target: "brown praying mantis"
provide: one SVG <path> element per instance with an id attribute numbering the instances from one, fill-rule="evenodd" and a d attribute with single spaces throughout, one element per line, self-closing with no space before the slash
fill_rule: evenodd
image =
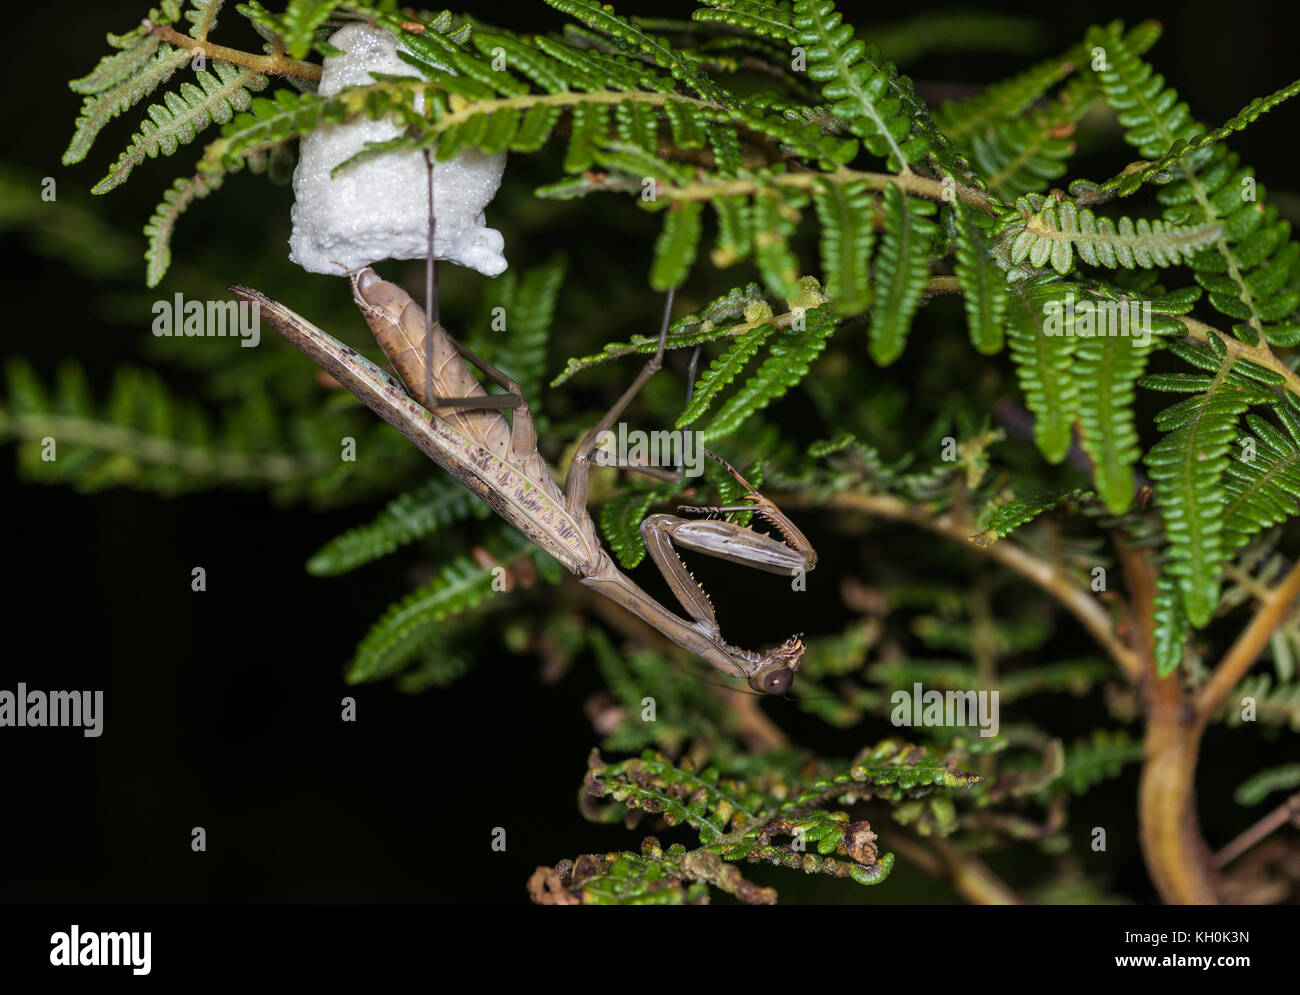
<path id="1" fill-rule="evenodd" d="M 806 648 L 799 634 L 765 651 L 742 649 L 723 640 L 710 599 L 683 563 L 674 545 L 776 574 L 794 576 L 813 568 L 817 558 L 811 543 L 774 503 L 753 489 L 733 467 L 714 456 L 746 490 L 745 505 L 678 509 L 709 515 L 748 510 L 766 519 L 783 535 L 781 540 L 724 519 L 690 519 L 664 514 L 649 515 L 639 527 L 648 551 L 690 620 L 664 607 L 620 570 L 603 546 L 586 506 L 590 465 L 600 440 L 663 363 L 673 299 L 669 292 L 656 351 L 633 382 L 584 439 L 573 457 L 562 492 L 541 454 L 531 411 L 518 383 L 450 337 L 437 319 L 431 208 L 427 289 L 430 307 L 427 313 L 401 288 L 380 278 L 370 266 L 349 274 L 355 301 L 402 383 L 280 303 L 255 290 L 235 284 L 228 288 L 238 299 L 259 305 L 261 317 L 526 537 L 591 587 L 729 676 L 744 678 L 755 691 L 777 695 L 789 690 Z M 473 367 L 507 393 L 490 395 L 469 368 Z"/>

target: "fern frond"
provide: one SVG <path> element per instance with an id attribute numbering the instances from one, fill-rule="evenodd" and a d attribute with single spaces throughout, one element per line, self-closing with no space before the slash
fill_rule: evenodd
<path id="1" fill-rule="evenodd" d="M 388 608 L 359 644 L 345 676 L 352 684 L 381 679 L 398 673 L 426 648 L 429 639 L 448 618 L 464 614 L 480 605 L 492 593 L 496 566 L 506 564 L 528 549 L 527 541 L 511 528 L 501 526 L 496 541 L 486 544 L 499 562 L 494 565 L 484 565 L 466 556 L 460 556 L 443 566 L 435 578 Z"/>
<path id="2" fill-rule="evenodd" d="M 171 264 L 171 240 L 177 220 L 194 200 L 203 198 L 221 186 L 225 176 L 221 173 L 209 174 L 198 173 L 191 177 L 178 178 L 156 207 L 144 230 L 149 243 L 145 253 L 146 264 L 146 286 L 156 287 Z"/>
<path id="3" fill-rule="evenodd" d="M 1027 524 L 1046 512 L 1054 509 L 1067 502 L 1079 500 L 1086 501 L 1096 496 L 1091 492 L 1081 488 L 1026 498 L 1015 499 L 996 506 L 991 505 L 981 512 L 980 521 L 984 531 L 971 537 L 971 541 L 980 546 L 986 546 L 1004 538 L 1020 527 Z"/>
<path id="4" fill-rule="evenodd" d="M 1236 420 L 1253 403 L 1268 403 L 1272 395 L 1229 379 L 1232 363 L 1225 360 L 1206 391 L 1163 411 L 1157 418 L 1157 426 L 1168 433 L 1146 456 L 1170 543 L 1170 559 L 1163 572 L 1176 580 L 1188 621 L 1198 629 L 1208 623 L 1218 605 L 1220 573 L 1229 553 L 1224 540 L 1224 493 L 1222 478 L 1228 464 L 1228 449 L 1236 437 Z M 1207 353 L 1204 361 L 1213 362 L 1215 357 Z M 1190 350 L 1182 351 L 1185 356 L 1194 355 Z"/>
<path id="5" fill-rule="evenodd" d="M 324 42 L 324 32 L 319 31 L 345 0 L 289 0 L 283 14 L 276 15 L 268 11 L 256 0 L 239 4 L 236 9 L 261 27 L 279 37 L 288 55 L 295 59 L 302 59 L 314 48 L 327 56 L 339 54 L 335 49 Z"/>
<path id="6" fill-rule="evenodd" d="M 1300 342 L 1300 324 L 1291 317 L 1300 304 L 1300 293 L 1289 286 L 1300 256 L 1300 248 L 1290 240 L 1290 225 L 1278 218 L 1276 208 L 1264 205 L 1262 192 L 1254 188 L 1253 171 L 1239 167 L 1239 158 L 1221 145 L 1202 146 L 1170 167 L 1173 181 L 1159 192 L 1158 199 L 1166 206 L 1165 221 L 1182 225 L 1222 224 L 1225 233 L 1213 250 L 1197 254 L 1190 260 L 1198 282 L 1208 290 L 1211 305 L 1237 322 L 1232 333 L 1252 345 L 1262 338 L 1280 344 Z M 1099 74 L 1105 95 L 1127 130 L 1124 137 L 1148 160 L 1155 160 L 1198 139 L 1207 129 L 1191 118 L 1185 103 L 1177 102 L 1177 93 L 1120 42 L 1107 49 L 1107 68 Z"/>
<path id="7" fill-rule="evenodd" d="M 134 48 L 113 57 L 133 56 L 114 65 L 111 69 L 97 70 L 72 86 L 83 85 L 86 96 L 71 140 L 62 157 L 63 165 L 70 165 L 81 161 L 85 158 L 99 133 L 108 123 L 151 93 L 191 60 L 189 52 L 185 49 L 158 43 L 154 36 L 146 35 Z M 101 87 L 92 92 L 89 87 L 93 85 Z M 112 81 L 99 86 L 102 79 Z"/>
<path id="8" fill-rule="evenodd" d="M 748 419 L 798 384 L 809 372 L 811 364 L 824 349 L 837 324 L 836 316 L 819 302 L 811 301 L 802 314 L 803 329 L 781 333 L 771 345 L 768 356 L 753 375 L 718 409 L 709 425 L 701 433 L 701 440 L 707 442 L 729 435 Z"/>
<path id="9" fill-rule="evenodd" d="M 1079 288 L 1051 279 L 1040 279 L 1013 286 L 1010 298 L 1010 319 L 1007 328 L 1010 351 L 1027 406 L 1035 416 L 1034 436 L 1039 448 L 1050 463 L 1060 463 L 1068 453 L 1073 422 L 1077 412 L 1078 384 L 1070 369 L 1077 340 L 1067 327 L 1057 336 L 1045 333 L 1048 312 L 1053 308 L 1066 314 L 1065 302 L 1067 295 L 1076 292 Z"/>
<path id="10" fill-rule="evenodd" d="M 849 128 L 873 154 L 886 158 L 892 170 L 906 173 L 910 164 L 922 159 L 932 149 L 929 139 L 915 128 L 911 108 L 905 105 L 890 85 L 898 74 L 892 63 L 881 62 L 878 51 L 856 38 L 852 27 L 843 23 L 843 18 L 830 0 L 797 0 L 793 7 L 793 25 L 798 43 L 807 48 L 808 75 L 820 83 L 831 113 L 848 122 Z"/>
<path id="11" fill-rule="evenodd" d="M 205 40 L 216 25 L 217 17 L 226 0 L 190 0 L 190 7 L 184 13 L 185 19 L 189 21 L 191 25 L 189 32 L 192 37 L 198 40 Z"/>
<path id="12" fill-rule="evenodd" d="M 187 399 L 173 396 L 154 372 L 125 368 L 117 370 L 105 401 L 95 403 L 82 367 L 72 363 L 61 367 L 53 391 L 46 391 L 25 361 L 13 360 L 7 369 L 9 392 L 7 404 L 0 405 L 0 435 L 19 441 L 18 457 L 25 476 L 52 483 L 70 483 L 87 492 L 121 485 L 173 495 L 216 485 L 271 488 L 300 495 L 337 462 L 337 453 L 321 448 L 295 452 L 280 435 L 278 415 L 263 391 L 249 394 L 223 411 L 220 432 L 205 411 Z M 48 439 L 55 448 L 46 453 Z"/>
<path id="13" fill-rule="evenodd" d="M 996 89 L 988 107 L 971 107 L 976 122 L 985 121 L 983 128 L 974 128 L 956 141 L 970 152 L 991 192 L 1008 199 L 1045 190 L 1051 182 L 1066 172 L 1066 162 L 1076 149 L 1072 136 L 1077 124 L 1102 96 L 1094 74 L 1086 70 L 1075 76 L 1050 100 L 1038 109 L 1026 105 L 1023 110 L 990 120 L 980 111 L 1001 112 L 1025 99 L 1053 69 L 1069 63 L 1075 69 L 1088 66 L 1089 46 L 1082 44 L 1062 58 L 1062 63 L 1049 62 L 1009 82 L 1007 89 Z M 1143 22 L 1121 37 L 1121 26 L 1117 21 L 1103 29 L 1105 38 L 1124 39 L 1132 51 L 1143 51 L 1155 42 L 1161 31 L 1156 22 Z"/>
<path id="14" fill-rule="evenodd" d="M 755 261 L 766 284 L 773 293 L 789 301 L 798 294 L 799 261 L 788 243 L 800 218 L 796 198 L 786 196 L 780 191 L 761 191 L 754 197 L 750 214 L 754 231 L 753 237 Z"/>
<path id="15" fill-rule="evenodd" d="M 1255 535 L 1300 513 L 1300 418 L 1289 408 L 1279 405 L 1274 410 L 1287 431 L 1283 433 L 1259 415 L 1248 414 L 1244 417 L 1254 435 L 1243 433 L 1236 441 L 1238 448 L 1235 458 L 1226 466 L 1223 485 L 1227 501 L 1223 514 L 1229 548 L 1242 547 Z"/>
<path id="16" fill-rule="evenodd" d="M 1075 251 L 1084 262 L 1094 266 L 1134 268 L 1165 267 L 1188 261 L 1195 253 L 1219 240 L 1223 234 L 1223 225 L 1174 226 L 1162 221 L 1097 218 L 1090 209 L 1077 207 L 1069 201 L 1057 202 L 1032 194 L 1021 199 L 1019 206 L 1024 221 L 1013 221 L 1004 227 L 1004 237 L 1010 240 L 1010 260 L 1016 265 L 1027 259 L 1039 269 L 1049 262 L 1060 275 L 1067 275 L 1073 268 Z"/>
<path id="17" fill-rule="evenodd" d="M 1153 653 L 1157 666 L 1158 675 L 1163 678 L 1172 673 L 1182 662 L 1183 649 L 1191 630 L 1177 578 L 1163 571 L 1158 578 L 1153 606 Z"/>
<path id="18" fill-rule="evenodd" d="M 1083 44 L 1079 43 L 1062 55 L 1044 61 L 1006 80 L 990 85 L 979 93 L 960 101 L 943 103 L 934 113 L 935 123 L 955 142 L 962 146 L 986 129 L 1006 120 L 1018 117 L 1035 103 L 1053 86 L 1077 71 L 1079 66 L 1088 56 Z"/>
<path id="19" fill-rule="evenodd" d="M 724 354 L 713 360 L 694 385 L 691 399 L 686 408 L 677 420 L 675 427 L 680 429 L 694 422 L 707 410 L 718 393 L 733 382 L 761 347 L 776 330 L 775 324 L 765 322 L 750 329 L 736 339 Z"/>
<path id="20" fill-rule="evenodd" d="M 1292 791 L 1300 786 L 1300 764 L 1293 763 L 1267 768 L 1253 775 L 1241 784 L 1234 792 L 1234 801 L 1243 806 L 1252 806 L 1260 803 L 1270 794 L 1277 791 Z"/>
<path id="21" fill-rule="evenodd" d="M 682 80 L 703 99 L 727 106 L 733 102 L 728 93 L 717 86 L 688 56 L 676 51 L 657 38 L 643 31 L 625 18 L 615 13 L 609 5 L 596 3 L 591 0 L 544 0 L 551 6 L 607 34 L 625 51 L 643 53 L 653 59 L 656 65 L 669 70 L 674 79 Z"/>
<path id="22" fill-rule="evenodd" d="M 1097 334 L 1089 338 L 1081 338 L 1076 348 L 1072 374 L 1089 387 L 1079 393 L 1077 408 L 1080 446 L 1091 459 L 1095 484 L 1099 497 L 1111 512 L 1122 515 L 1131 504 L 1135 487 L 1132 467 L 1141 454 L 1134 410 L 1137 380 L 1142 376 L 1153 341 L 1149 335 L 1144 340 L 1110 334 Z"/>
<path id="23" fill-rule="evenodd" d="M 869 262 L 874 241 L 875 201 L 865 184 L 836 184 L 829 181 L 818 186 L 812 195 L 820 225 L 820 252 L 823 270 L 823 283 L 837 311 L 844 316 L 855 315 L 870 306 Z"/>
<path id="24" fill-rule="evenodd" d="M 1300 80 L 1296 80 L 1271 94 L 1255 99 L 1220 127 L 1193 137 L 1177 139 L 1166 153 L 1153 161 L 1131 164 L 1116 176 L 1100 184 L 1088 185 L 1099 194 L 1109 194 L 1122 197 L 1133 194 L 1149 181 L 1168 181 L 1174 178 L 1174 168 L 1204 147 L 1219 143 L 1233 134 L 1244 130 L 1261 116 L 1300 93 Z"/>
<path id="25" fill-rule="evenodd" d="M 998 266 L 986 234 L 971 212 L 957 198 L 951 204 L 956 234 L 956 258 L 953 269 L 961 283 L 969 333 L 972 343 L 978 352 L 991 355 L 1000 352 L 1003 346 L 1007 296 L 1003 271 Z"/>
<path id="26" fill-rule="evenodd" d="M 664 213 L 664 224 L 654 246 L 649 282 L 654 290 L 661 292 L 677 287 L 683 282 L 695 260 L 702 231 L 703 203 L 696 201 L 680 201 L 672 203 Z"/>
<path id="27" fill-rule="evenodd" d="M 928 216 L 934 213 L 934 205 L 930 202 L 908 197 L 892 183 L 883 192 L 881 202 L 884 214 L 884 231 L 876 258 L 872 282 L 875 288 L 875 300 L 869 328 L 869 351 L 876 363 L 882 366 L 890 364 L 901 355 L 928 274 L 930 254 L 938 227 Z"/>
<path id="28" fill-rule="evenodd" d="M 1273 676 L 1266 672 L 1246 677 L 1229 696 L 1219 716 L 1232 729 L 1247 721 L 1265 723 L 1289 728 L 1293 732 L 1300 732 L 1300 683 L 1279 683 L 1275 688 Z M 1247 708 L 1251 709 L 1249 715 L 1242 715 Z"/>
<path id="29" fill-rule="evenodd" d="M 774 322 L 779 327 L 789 327 L 796 315 L 792 312 L 775 318 L 759 284 L 751 283 L 745 286 L 733 288 L 698 311 L 673 320 L 665 348 L 674 349 L 692 346 L 724 337 L 742 335 L 753 327 Z M 658 349 L 658 335 L 638 337 L 629 342 L 610 342 L 598 353 L 569 360 L 564 371 L 551 381 L 550 387 L 559 386 L 579 371 L 622 356 L 637 354 L 652 354 Z"/>
<path id="30" fill-rule="evenodd" d="M 648 509 L 660 496 L 654 489 L 612 498 L 602 506 L 600 515 L 601 529 L 611 550 L 625 569 L 632 569 L 639 565 L 646 555 L 646 548 L 640 532 L 640 525 Z"/>
<path id="31" fill-rule="evenodd" d="M 1111 731 L 1100 729 L 1093 732 L 1090 740 L 1080 740 L 1066 751 L 1065 764 L 1055 784 L 1066 788 L 1075 795 L 1083 795 L 1105 780 L 1119 776 L 1126 765 L 1140 761 L 1143 756 L 1143 745 L 1139 742 L 1133 742 L 1123 730 Z"/>
<path id="32" fill-rule="evenodd" d="M 428 536 L 454 522 L 469 517 L 488 518 L 490 508 L 448 475 L 438 475 L 395 498 L 370 522 L 353 528 L 326 543 L 307 562 L 307 572 L 317 576 L 338 575 L 390 554 L 400 547 Z"/>

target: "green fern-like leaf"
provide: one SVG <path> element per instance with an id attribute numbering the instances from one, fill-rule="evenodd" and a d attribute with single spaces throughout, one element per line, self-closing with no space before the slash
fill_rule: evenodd
<path id="1" fill-rule="evenodd" d="M 1137 380 L 1144 372 L 1152 341 L 1111 334 L 1098 334 L 1080 340 L 1076 349 L 1072 374 L 1090 386 L 1079 394 L 1077 408 L 1080 446 L 1092 461 L 1095 485 L 1099 496 L 1110 511 L 1120 514 L 1127 510 L 1132 500 L 1135 486 L 1132 467 L 1141 455 L 1134 411 Z"/>
<path id="2" fill-rule="evenodd" d="M 1232 549 L 1244 546 L 1253 536 L 1300 513 L 1300 419 L 1291 408 L 1280 405 L 1274 411 L 1286 429 L 1283 433 L 1259 415 L 1247 414 L 1245 419 L 1253 434 L 1242 434 L 1237 440 L 1236 457 L 1226 466 L 1223 484 L 1227 502 L 1223 513 L 1228 544 Z"/>
<path id="3" fill-rule="evenodd" d="M 928 274 L 929 254 L 937 227 L 928 217 L 935 209 L 932 203 L 905 196 L 899 188 L 892 184 L 883 191 L 884 231 L 874 268 L 875 304 L 872 311 L 869 332 L 869 350 L 873 359 L 881 366 L 890 364 L 901 355 Z"/>
<path id="4" fill-rule="evenodd" d="M 121 485 L 173 495 L 216 485 L 269 488 L 284 494 L 302 494 L 338 460 L 335 454 L 322 447 L 300 452 L 291 451 L 279 428 L 280 419 L 265 391 L 252 392 L 224 409 L 219 431 L 208 414 L 190 400 L 172 395 L 154 372 L 125 368 L 117 370 L 106 399 L 98 403 L 93 399 L 84 370 L 74 363 L 63 365 L 52 390 L 46 390 L 25 361 L 15 359 L 8 367 L 8 403 L 0 406 L 0 435 L 19 441 L 19 463 L 25 476 L 52 483 L 70 483 L 87 492 Z"/>
<path id="5" fill-rule="evenodd" d="M 307 562 L 308 572 L 318 576 L 331 576 L 344 573 L 391 553 L 400 547 L 432 534 L 455 521 L 468 517 L 488 518 L 489 508 L 448 475 L 440 474 L 395 498 L 369 523 L 351 529 L 322 546 Z"/>
<path id="6" fill-rule="evenodd" d="M 967 208 L 956 198 L 952 206 L 957 238 L 955 273 L 961 282 L 969 335 L 976 350 L 985 354 L 996 354 L 1003 349 L 1007 296 L 1003 272 L 998 266 L 987 236 Z"/>
<path id="7" fill-rule="evenodd" d="M 793 7 L 793 22 L 798 43 L 806 47 L 809 77 L 822 84 L 823 95 L 831 103 L 830 112 L 849 123 L 849 128 L 873 154 L 886 158 L 894 171 L 905 171 L 910 164 L 923 158 L 931 148 L 929 139 L 914 128 L 912 111 L 891 85 L 898 75 L 892 63 L 880 62 L 879 51 L 856 38 L 852 27 L 843 23 L 842 16 L 830 0 L 797 0 Z"/>
<path id="8" fill-rule="evenodd" d="M 237 9 L 251 20 L 278 36 L 289 56 L 295 59 L 303 59 L 313 47 L 327 55 L 338 54 L 333 48 L 323 43 L 323 39 L 318 39 L 319 30 L 344 0 L 289 0 L 284 13 L 280 15 L 271 14 L 259 2 L 253 2 L 238 4 Z"/>
<path id="9" fill-rule="evenodd" d="M 1143 745 L 1139 742 L 1134 742 L 1122 731 L 1111 732 L 1103 729 L 1094 731 L 1090 740 L 1081 740 L 1067 750 L 1064 767 L 1056 783 L 1066 788 L 1075 795 L 1083 795 L 1105 780 L 1119 776 L 1125 766 L 1143 759 Z"/>
<path id="10" fill-rule="evenodd" d="M 1112 193 L 1121 197 L 1131 195 L 1149 181 L 1166 179 L 1173 174 L 1176 167 L 1201 149 L 1222 141 L 1233 134 L 1242 131 L 1264 114 L 1300 93 L 1300 80 L 1296 80 L 1271 94 L 1255 99 L 1218 128 L 1193 137 L 1176 139 L 1168 152 L 1153 161 L 1128 167 L 1114 178 L 1096 186 L 1099 193 Z"/>
<path id="11" fill-rule="evenodd" d="M 875 201 L 863 183 L 838 185 L 827 181 L 814 192 L 813 198 L 821 228 L 821 255 L 824 285 L 839 314 L 849 316 L 861 312 L 870 305 L 869 262 L 874 241 Z"/>
<path id="12" fill-rule="evenodd" d="M 1046 323 L 1052 310 L 1068 318 L 1067 295 L 1077 292 L 1078 288 L 1052 279 L 1042 279 L 1015 286 L 1010 298 L 1010 320 L 1007 326 L 1010 352 L 1017 368 L 1017 375 L 1029 409 L 1035 416 L 1034 435 L 1039 448 L 1051 463 L 1063 461 L 1070 446 L 1072 426 L 1077 412 L 1079 386 L 1070 369 L 1077 341 L 1068 325 L 1054 335 L 1045 334 Z"/>
<path id="13" fill-rule="evenodd" d="M 596 3 L 591 0 L 545 0 L 549 5 L 610 35 L 625 51 L 641 53 L 650 57 L 659 66 L 669 70 L 673 77 L 686 83 L 702 98 L 725 106 L 733 102 L 728 94 L 720 88 L 701 70 L 696 62 L 614 12 L 609 5 Z"/>
<path id="14" fill-rule="evenodd" d="M 108 123 L 146 97 L 166 81 L 179 69 L 191 61 L 191 56 L 185 49 L 159 43 L 154 36 L 146 35 L 131 49 L 112 58 L 129 56 L 106 70 L 103 65 L 90 75 L 72 83 L 73 88 L 86 95 L 72 138 L 62 157 L 63 164 L 69 165 L 82 161 L 88 153 L 99 133 Z"/>
<path id="15" fill-rule="evenodd" d="M 602 506 L 600 517 L 602 531 L 610 548 L 625 569 L 634 569 L 646 556 L 646 548 L 639 529 L 648 509 L 659 497 L 654 490 L 636 492 L 611 499 Z"/>
<path id="16" fill-rule="evenodd" d="M 702 441 L 708 442 L 731 434 L 756 412 L 764 408 L 802 380 L 808 374 L 812 361 L 823 351 L 838 322 L 828 307 L 816 306 L 803 311 L 803 328 L 783 334 L 773 341 L 768 356 L 753 375 L 718 409 L 709 425 L 702 432 Z"/>
<path id="17" fill-rule="evenodd" d="M 1230 360 L 1220 364 L 1210 352 L 1172 345 L 1184 357 L 1216 371 L 1206 391 L 1166 409 L 1157 417 L 1157 426 L 1168 433 L 1146 456 L 1171 546 L 1165 573 L 1176 579 L 1188 621 L 1198 629 L 1208 623 L 1218 605 L 1219 577 L 1229 551 L 1223 535 L 1225 494 L 1222 479 L 1228 464 L 1228 451 L 1236 436 L 1236 420 L 1253 403 L 1268 403 L 1272 396 L 1244 377 L 1232 375 Z"/>
<path id="18" fill-rule="evenodd" d="M 1159 676 L 1163 678 L 1175 671 L 1182 662 L 1183 650 L 1191 628 L 1177 579 L 1165 571 L 1158 578 L 1153 610 L 1153 637 L 1154 645 L 1153 650 Z"/>
<path id="19" fill-rule="evenodd" d="M 91 191 L 98 194 L 107 193 L 126 180 L 134 167 L 147 157 L 168 156 L 174 153 L 179 145 L 191 143 L 199 132 L 213 123 L 228 123 L 236 112 L 247 109 L 251 100 L 251 93 L 265 88 L 269 80 L 261 74 L 226 63 L 213 61 L 212 72 L 198 71 L 194 74 L 198 84 L 184 82 L 179 90 L 166 93 L 163 104 L 150 105 L 140 131 L 107 174 Z"/>
<path id="20" fill-rule="evenodd" d="M 649 282 L 654 290 L 663 292 L 680 285 L 688 273 L 695 259 L 702 230 L 703 203 L 697 202 L 677 202 L 664 212 L 664 226 L 655 244 Z"/>
<path id="21" fill-rule="evenodd" d="M 1252 806 L 1260 803 L 1270 794 L 1277 791 L 1293 791 L 1300 786 L 1300 764 L 1285 764 L 1260 771 L 1250 777 L 1237 788 L 1233 796 L 1237 803 L 1244 806 Z"/>
<path id="22" fill-rule="evenodd" d="M 1222 238 L 1223 226 L 1215 224 L 1180 227 L 1160 221 L 1098 218 L 1087 208 L 1080 209 L 1068 201 L 1056 203 L 1031 194 L 1020 201 L 1024 222 L 1014 222 L 1003 231 L 1010 242 L 1010 261 L 1018 264 L 1027 258 L 1034 267 L 1041 267 L 1049 262 L 1058 273 L 1065 276 L 1073 269 L 1075 252 L 1087 264 L 1097 266 L 1134 268 L 1166 267 L 1190 260 L 1193 254 Z"/>
<path id="23" fill-rule="evenodd" d="M 776 329 L 772 323 L 757 324 L 737 338 L 726 352 L 714 360 L 695 383 L 690 401 L 674 426 L 680 429 L 694 422 L 707 411 L 717 394 L 732 383 Z"/>
<path id="24" fill-rule="evenodd" d="M 1210 305 L 1236 321 L 1232 333 L 1252 344 L 1263 338 L 1279 344 L 1300 343 L 1300 324 L 1291 317 L 1300 304 L 1300 292 L 1289 285 L 1300 261 L 1300 247 L 1290 239 L 1290 224 L 1279 219 L 1275 207 L 1265 205 L 1250 169 L 1240 167 L 1238 157 L 1218 144 L 1201 147 L 1176 162 L 1166 175 L 1173 181 L 1158 193 L 1167 223 L 1179 225 L 1223 225 L 1223 237 L 1213 247 L 1195 255 L 1190 261 L 1198 282 L 1209 292 Z M 1178 102 L 1177 93 L 1121 42 L 1113 42 L 1107 50 L 1107 68 L 1098 74 L 1108 102 L 1117 110 L 1128 142 L 1150 161 L 1187 147 L 1206 132 L 1205 126 L 1191 119 L 1186 103 Z"/>
<path id="25" fill-rule="evenodd" d="M 981 515 L 982 532 L 970 538 L 978 545 L 985 546 L 1004 538 L 1020 527 L 1029 523 L 1041 515 L 1069 501 L 1092 499 L 1096 495 L 1081 488 L 1066 491 L 1046 494 L 1029 498 L 1015 499 L 985 510 Z"/>
<path id="26" fill-rule="evenodd" d="M 397 673 L 426 649 L 430 638 L 448 618 L 462 614 L 478 606 L 492 593 L 496 567 L 461 556 L 443 566 L 435 578 L 390 607 L 372 627 L 358 646 L 347 672 L 349 684 L 382 679 Z M 527 549 L 526 541 L 511 529 L 502 527 L 497 533 L 498 539 L 488 547 L 503 564 Z"/>

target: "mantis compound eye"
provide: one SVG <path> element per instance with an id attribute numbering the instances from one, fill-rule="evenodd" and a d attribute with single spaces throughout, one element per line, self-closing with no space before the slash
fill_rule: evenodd
<path id="1" fill-rule="evenodd" d="M 791 688 L 794 678 L 794 670 L 788 667 L 768 672 L 762 677 L 758 689 L 767 694 L 784 694 Z"/>

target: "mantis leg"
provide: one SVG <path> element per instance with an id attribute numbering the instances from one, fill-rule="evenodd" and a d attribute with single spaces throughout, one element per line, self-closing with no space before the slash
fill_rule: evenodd
<path id="1" fill-rule="evenodd" d="M 460 356 L 483 373 L 490 381 L 506 390 L 508 394 L 467 397 L 430 397 L 431 403 L 441 408 L 453 407 L 465 410 L 482 409 L 512 409 L 511 428 L 511 451 L 521 459 L 537 453 L 537 433 L 530 409 L 520 385 L 490 363 L 467 348 L 450 335 L 445 336 Z"/>
<path id="2" fill-rule="evenodd" d="M 640 530 L 650 555 L 684 609 L 701 625 L 716 628 L 716 618 L 710 599 L 677 554 L 675 544 L 719 559 L 781 575 L 796 576 L 813 568 L 817 560 L 816 552 L 806 538 L 774 503 L 760 494 L 729 464 L 710 453 L 747 489 L 752 504 L 708 507 L 686 507 L 679 510 L 710 514 L 743 511 L 752 511 L 765 517 L 783 534 L 783 541 L 726 520 L 693 520 L 665 514 L 650 515 L 643 521 Z"/>
<path id="3" fill-rule="evenodd" d="M 707 454 L 727 470 L 747 491 L 745 497 L 751 504 L 732 506 L 682 506 L 678 510 L 696 513 L 711 514 L 750 511 L 768 520 L 781 534 L 783 542 L 728 521 L 691 521 L 676 519 L 682 524 L 674 528 L 672 535 L 682 545 L 713 556 L 777 574 L 795 575 L 813 569 L 817 561 L 816 551 L 807 538 L 779 508 L 774 502 L 761 494 L 730 464 L 706 449 Z"/>
<path id="4" fill-rule="evenodd" d="M 632 383 L 596 426 L 587 433 L 572 460 L 565 482 L 566 508 L 570 515 L 585 514 L 587 499 L 587 487 L 592 455 L 599 443 L 601 436 L 608 431 L 636 395 L 662 365 L 674 296 L 674 291 L 670 289 L 665 306 L 657 350 Z"/>

